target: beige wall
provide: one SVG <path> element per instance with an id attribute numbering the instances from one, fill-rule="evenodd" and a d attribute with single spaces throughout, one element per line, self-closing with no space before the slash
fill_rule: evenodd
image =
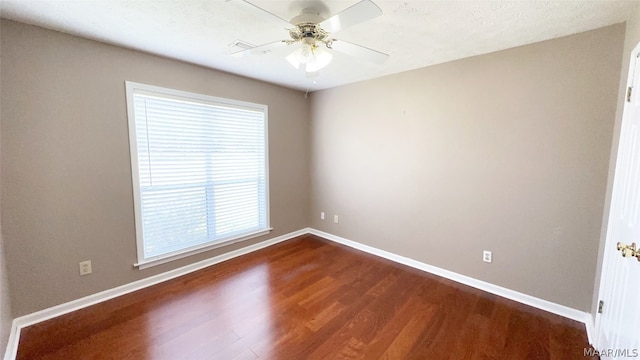
<path id="1" fill-rule="evenodd" d="M 0 218 L 0 356 L 5 353 L 8 338 L 10 333 L 12 320 L 11 304 L 5 254 L 4 245 L 4 241 L 2 236 L 1 221 L 1 215 Z M 2 121 L 1 113 L 2 103 L 0 100 L 0 125 Z M 0 166 L 0 185 L 2 180 L 1 168 Z M 0 70 L 0 84 L 2 80 L 2 73 Z M 1 143 L 1 125 L 0 127 L 0 145 Z M 0 201 L 0 214 L 1 212 L 1 199 Z M 2 34 L 0 27 L 0 39 Z M 0 57 L 0 68 L 1 66 L 1 55 Z M 0 155 L 1 153 L 1 145 L 0 147 Z"/>
<path id="2" fill-rule="evenodd" d="M 309 200 L 309 105 L 300 92 L 208 69 L 14 22 L 3 20 L 1 46 L 1 111 L 2 223 L 8 261 L 13 313 L 18 316 L 111 288 L 207 258 L 219 253 L 307 227 Z M 269 105 L 269 145 L 271 226 L 275 229 L 270 235 L 140 271 L 131 266 L 136 260 L 133 206 L 125 97 L 126 80 Z M 82 277 L 78 276 L 78 262 L 91 259 L 93 264 L 93 275 Z"/>
<path id="3" fill-rule="evenodd" d="M 5 254 L 1 226 L 1 215 L 0 217 L 0 356 L 5 353 L 8 338 L 10 333 L 12 320 L 11 304 Z M 0 101 L 0 125 L 2 121 L 1 114 L 2 104 Z M 0 185 L 2 180 L 1 171 L 1 166 L 0 169 Z M 2 80 L 2 74 L 0 71 L 0 84 Z M 1 143 L 1 125 L 0 127 L 0 145 Z M 0 201 L 0 214 L 1 212 L 1 199 Z M 0 30 L 0 38 L 1 36 L 1 28 Z M 0 147 L 0 155 L 1 153 L 1 145 Z M 1 56 L 0 58 L 0 65 L 1 63 Z"/>
<path id="4" fill-rule="evenodd" d="M 614 176 L 620 132 L 626 88 L 631 54 L 636 45 L 640 42 L 640 3 L 632 12 L 626 24 L 626 27 L 623 53 L 621 61 L 622 63 L 619 82 L 613 139 L 610 156 L 610 161 L 606 194 L 599 247 L 596 273 L 591 312 L 593 318 L 597 312 L 597 306 L 599 299 L 600 274 L 602 269 L 602 263 L 606 238 L 608 216 Z"/>
<path id="5" fill-rule="evenodd" d="M 619 25 L 314 93 L 312 97 L 312 190 L 311 225 L 316 228 L 384 250 L 580 310 L 590 310 L 619 79 L 624 25 Z M 482 250 L 493 250 L 493 264 L 482 263 Z M 327 220 L 319 220 L 320 211 L 327 211 Z M 332 223 L 333 213 L 340 216 L 339 224 Z"/>

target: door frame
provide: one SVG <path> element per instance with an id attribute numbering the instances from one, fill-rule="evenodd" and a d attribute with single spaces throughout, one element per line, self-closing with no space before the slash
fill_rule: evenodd
<path id="1" fill-rule="evenodd" d="M 630 55 L 626 82 L 622 92 L 623 100 L 622 114 L 619 127 L 620 131 L 617 137 L 615 162 L 615 166 L 611 180 L 612 184 L 609 195 L 609 202 L 607 206 L 607 218 L 602 220 L 604 224 L 606 220 L 606 233 L 602 250 L 602 263 L 598 278 L 598 296 L 592 310 L 595 309 L 595 313 L 592 314 L 593 323 L 587 325 L 587 331 L 590 342 L 596 349 L 603 345 L 598 343 L 601 338 L 601 319 L 602 315 L 599 311 L 599 303 L 604 297 L 606 274 L 610 262 L 614 244 L 614 240 L 611 235 L 611 208 L 613 204 L 613 197 L 615 189 L 617 172 L 618 172 L 618 162 L 620 155 L 620 143 L 622 128 L 622 124 L 628 116 L 630 109 L 626 100 L 627 89 L 633 84 L 635 71 L 640 71 L 640 68 L 636 70 L 636 58 L 640 57 L 640 41 L 634 47 Z M 631 91 L 640 91 L 640 86 L 638 88 Z"/>

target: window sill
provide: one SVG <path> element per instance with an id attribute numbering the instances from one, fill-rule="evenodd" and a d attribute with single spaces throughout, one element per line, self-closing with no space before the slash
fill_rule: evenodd
<path id="1" fill-rule="evenodd" d="M 133 266 L 141 270 L 158 265 L 193 255 L 211 250 L 236 243 L 244 241 L 261 236 L 269 234 L 274 228 L 266 228 L 266 229 L 244 235 L 240 237 L 233 238 L 213 243 L 187 249 L 178 253 L 173 253 L 137 262 Z"/>

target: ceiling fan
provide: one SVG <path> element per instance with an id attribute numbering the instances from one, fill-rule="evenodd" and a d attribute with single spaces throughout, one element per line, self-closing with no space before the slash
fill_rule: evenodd
<path id="1" fill-rule="evenodd" d="M 382 10 L 370 0 L 363 0 L 340 12 L 326 19 L 321 16 L 318 10 L 313 7 L 304 8 L 297 16 L 288 21 L 246 0 L 239 1 L 251 8 L 269 16 L 280 23 L 289 33 L 290 39 L 277 41 L 249 48 L 230 54 L 234 56 L 241 56 L 270 53 L 272 49 L 285 46 L 298 45 L 295 50 L 286 57 L 290 64 L 296 69 L 303 68 L 308 73 L 314 73 L 328 65 L 332 59 L 332 54 L 327 49 L 341 52 L 373 63 L 380 64 L 386 61 L 389 55 L 360 45 L 333 38 L 331 34 L 382 15 Z"/>

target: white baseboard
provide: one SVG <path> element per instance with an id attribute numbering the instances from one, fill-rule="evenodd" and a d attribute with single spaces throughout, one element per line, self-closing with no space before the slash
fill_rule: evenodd
<path id="1" fill-rule="evenodd" d="M 5 353 L 4 360 L 14 360 L 17 354 L 20 332 L 22 328 L 102 302 L 120 296 L 196 271 L 267 247 L 308 233 L 310 232 L 306 228 L 267 240 L 204 260 L 179 268 L 97 293 L 49 308 L 16 318 L 13 320 L 10 334 Z"/>
<path id="2" fill-rule="evenodd" d="M 418 269 L 433 274 L 497 295 L 509 299 L 552 313 L 583 323 L 588 327 L 588 322 L 591 317 L 589 313 L 581 311 L 522 293 L 450 271 L 382 250 L 350 240 L 325 232 L 310 228 L 309 233 L 386 259 Z"/>
<path id="3" fill-rule="evenodd" d="M 595 346 L 595 340 L 596 342 L 595 335 L 595 324 L 593 316 L 591 314 L 587 314 L 587 319 L 586 317 L 585 323 L 588 341 L 590 345 Z"/>
<path id="4" fill-rule="evenodd" d="M 580 322 L 585 324 L 588 338 L 591 345 L 594 332 L 593 319 L 591 314 L 499 286 L 427 264 L 350 240 L 312 228 L 305 228 L 243 248 L 160 274 L 136 281 L 36 312 L 16 318 L 13 320 L 4 360 L 14 360 L 17 354 L 20 332 L 22 328 L 96 304 L 123 295 L 208 267 L 226 261 L 305 234 L 311 234 L 402 264 L 470 286 L 521 303 Z"/>

